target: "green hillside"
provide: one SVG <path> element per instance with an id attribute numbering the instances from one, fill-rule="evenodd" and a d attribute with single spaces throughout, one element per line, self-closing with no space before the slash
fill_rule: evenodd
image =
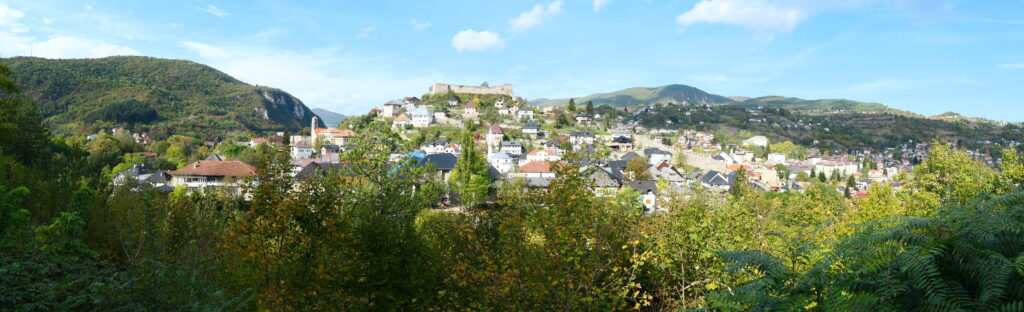
<path id="1" fill-rule="evenodd" d="M 606 104 L 617 107 L 622 107 L 632 105 L 644 105 L 657 103 L 698 104 L 710 104 L 708 105 L 731 103 L 735 101 L 725 97 L 708 93 L 694 87 L 683 85 L 669 85 L 651 88 L 643 87 L 635 87 L 614 92 L 593 94 L 575 99 L 576 103 L 584 103 L 591 101 L 598 106 Z M 551 106 L 562 106 L 567 105 L 569 99 L 533 99 L 530 104 L 542 107 Z"/>
<path id="2" fill-rule="evenodd" d="M 796 111 L 808 114 L 818 114 L 829 113 L 840 111 L 866 113 L 886 113 L 898 115 L 919 117 L 919 115 L 910 112 L 894 109 L 878 103 L 871 103 L 840 99 L 805 100 L 791 97 L 769 96 L 747 99 L 736 103 L 737 105 L 750 108 L 759 106 L 777 108 L 781 108 L 792 111 Z"/>
<path id="3" fill-rule="evenodd" d="M 298 131 L 308 126 L 314 113 L 298 99 L 279 89 L 249 85 L 211 67 L 189 61 L 132 56 L 117 56 L 95 59 L 49 59 L 26 57 L 5 58 L 0 60 L 13 70 L 15 81 L 36 104 L 41 115 L 57 133 L 79 134 L 92 133 L 100 128 L 125 127 L 135 131 L 147 131 L 158 137 L 174 134 L 190 135 L 210 139 L 243 133 L 287 130 Z"/>

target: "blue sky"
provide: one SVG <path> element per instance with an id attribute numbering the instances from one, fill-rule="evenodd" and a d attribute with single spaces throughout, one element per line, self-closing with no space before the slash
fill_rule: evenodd
<path id="1" fill-rule="evenodd" d="M 877 102 L 926 115 L 949 111 L 1006 121 L 1024 121 L 1024 104 L 1019 93 L 1024 85 L 1024 0 L 963 1 L 927 0 L 699 0 L 684 1 L 632 0 L 493 1 L 240 1 L 80 1 L 0 0 L 0 56 L 31 55 L 54 58 L 75 58 L 130 54 L 191 60 L 216 67 L 244 81 L 284 89 L 313 107 L 321 107 L 347 114 L 362 114 L 392 98 L 424 94 L 432 81 L 472 85 L 512 83 L 517 94 L 528 99 L 579 96 L 631 87 L 688 84 L 716 94 L 746 96 L 781 95 L 812 99 L 839 98 Z"/>

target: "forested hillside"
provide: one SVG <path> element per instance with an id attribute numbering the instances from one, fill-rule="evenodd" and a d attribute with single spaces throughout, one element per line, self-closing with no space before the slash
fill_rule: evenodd
<path id="1" fill-rule="evenodd" d="M 11 68 L 15 82 L 35 104 L 48 125 L 58 133 L 80 134 L 91 133 L 99 128 L 125 127 L 136 132 L 149 132 L 158 138 L 176 134 L 212 139 L 253 131 L 288 130 L 296 132 L 308 126 L 314 113 L 298 99 L 281 90 L 267 87 L 249 85 L 213 68 L 189 61 L 133 56 L 117 56 L 97 59 L 49 59 L 26 57 L 5 58 L 0 61 Z"/>
<path id="2" fill-rule="evenodd" d="M 764 135 L 777 142 L 790 141 L 803 145 L 829 149 L 854 149 L 868 147 L 878 150 L 910 142 L 929 142 L 935 140 L 956 142 L 963 147 L 975 149 L 998 143 L 991 151 L 996 156 L 1002 147 L 1014 142 L 1024 142 L 1024 129 L 1017 124 L 1001 124 L 963 120 L 944 120 L 897 113 L 844 111 L 825 114 L 814 114 L 782 108 L 765 107 L 760 109 L 731 104 L 707 107 L 656 104 L 633 113 L 629 118 L 641 125 L 651 128 L 684 129 L 695 129 L 714 132 L 724 139 L 732 138 L 729 143 L 736 143 L 755 134 Z"/>

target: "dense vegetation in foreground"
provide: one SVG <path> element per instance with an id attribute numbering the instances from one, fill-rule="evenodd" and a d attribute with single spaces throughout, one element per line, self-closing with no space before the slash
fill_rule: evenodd
<path id="1" fill-rule="evenodd" d="M 1010 149 L 1000 171 L 991 169 L 940 143 L 900 191 L 884 186 L 873 186 L 867 198 L 849 201 L 829 186 L 816 185 L 801 193 L 762 193 L 741 185 L 726 196 L 701 192 L 667 202 L 668 212 L 644 218 L 634 193 L 598 198 L 586 187 L 589 175 L 569 162 L 547 188 L 523 191 L 520 185 L 504 185 L 492 190 L 498 200 L 457 213 L 432 209 L 443 187 L 431 168 L 387 162 L 389 152 L 407 143 L 376 121 L 357 125 L 368 138 L 343 156 L 351 164 L 342 172 L 297 183 L 288 176 L 287 156 L 262 147 L 252 158 L 260 172 L 248 189 L 248 201 L 220 193 L 188 194 L 181 189 L 171 193 L 111 188 L 102 168 L 127 160 L 124 149 L 49 135 L 34 109 L 0 67 L 0 276 L 0 310 L 29 311 L 78 310 L 550 310 L 589 311 L 625 310 L 670 311 L 683 309 L 784 311 L 789 310 L 931 310 L 1020 311 L 1024 306 L 1024 232 L 1024 162 Z"/>

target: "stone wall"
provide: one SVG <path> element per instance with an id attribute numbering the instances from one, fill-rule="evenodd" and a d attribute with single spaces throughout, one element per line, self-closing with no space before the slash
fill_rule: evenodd
<path id="1" fill-rule="evenodd" d="M 479 94 L 483 95 L 490 94 L 504 95 L 515 98 L 512 88 L 512 84 L 508 84 L 492 87 L 470 86 L 456 85 L 452 85 L 444 83 L 435 83 L 429 87 L 429 95 L 446 94 L 450 86 L 452 92 L 466 94 Z"/>

